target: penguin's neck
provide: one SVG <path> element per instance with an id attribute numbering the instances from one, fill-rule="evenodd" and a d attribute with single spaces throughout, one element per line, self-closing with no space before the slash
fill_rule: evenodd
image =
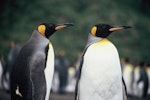
<path id="1" fill-rule="evenodd" d="M 102 40 L 104 38 L 98 37 L 93 37 L 95 36 L 91 35 L 91 32 L 90 34 L 89 32 L 88 39 L 86 46 L 83 51 L 82 56 L 83 56 L 86 51 L 86 50 L 90 45 L 94 43 Z"/>
<path id="2" fill-rule="evenodd" d="M 106 44 L 111 42 L 106 38 L 102 38 L 101 40 L 96 42 L 96 44 Z"/>
<path id="3" fill-rule="evenodd" d="M 98 44 L 102 43 L 100 44 L 104 44 L 109 42 L 112 43 L 106 38 L 96 37 L 92 35 L 90 34 L 92 33 L 89 33 L 88 40 L 85 48 L 83 52 L 84 55 L 84 53 L 88 47 L 94 43 Z"/>
<path id="4" fill-rule="evenodd" d="M 94 37 L 96 36 L 91 35 L 91 33 L 89 33 L 88 40 L 86 46 L 86 48 L 90 46 L 90 45 L 94 43 L 102 40 L 104 38 L 98 37 Z"/>
<path id="5" fill-rule="evenodd" d="M 49 43 L 49 39 L 48 39 L 40 34 L 37 30 L 34 30 L 32 34 L 32 36 L 31 36 L 29 41 L 33 41 L 37 44 L 42 44 L 40 43 L 45 44 Z"/>

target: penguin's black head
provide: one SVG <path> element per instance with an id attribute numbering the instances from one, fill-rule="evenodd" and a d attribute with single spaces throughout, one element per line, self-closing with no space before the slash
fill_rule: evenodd
<path id="1" fill-rule="evenodd" d="M 41 23 L 43 24 L 39 24 L 37 27 L 38 32 L 40 33 L 47 38 L 48 38 L 56 31 L 62 29 L 66 27 L 73 26 L 73 24 L 69 23 L 61 24 L 57 24 L 45 23 Z"/>
<path id="2" fill-rule="evenodd" d="M 106 24 L 97 24 L 93 26 L 91 30 L 91 34 L 94 36 L 98 37 L 105 38 L 111 34 L 112 32 L 123 29 L 130 28 L 132 27 L 126 26 L 120 26 L 114 27 L 110 25 Z"/>

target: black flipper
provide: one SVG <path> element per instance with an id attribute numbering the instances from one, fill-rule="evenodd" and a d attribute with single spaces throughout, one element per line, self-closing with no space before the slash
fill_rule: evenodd
<path id="1" fill-rule="evenodd" d="M 78 93 L 78 85 L 81 75 L 82 67 L 84 60 L 84 55 L 88 47 L 87 47 L 83 52 L 82 54 L 80 63 L 78 72 L 76 84 L 75 93 L 75 99 L 73 100 L 79 100 L 77 99 Z"/>
<path id="2" fill-rule="evenodd" d="M 123 100 L 127 100 L 127 91 L 125 83 L 123 77 L 122 78 L 122 86 L 123 90 L 122 88 L 123 92 Z"/>

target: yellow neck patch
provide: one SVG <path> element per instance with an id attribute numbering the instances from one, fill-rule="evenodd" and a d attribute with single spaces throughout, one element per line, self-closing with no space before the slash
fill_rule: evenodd
<path id="1" fill-rule="evenodd" d="M 97 29 L 97 27 L 95 26 L 91 29 L 91 33 L 94 37 L 95 36 Z"/>
<path id="2" fill-rule="evenodd" d="M 97 42 L 96 45 L 104 45 L 110 43 L 110 42 L 107 38 L 103 38 L 103 39 Z"/>
<path id="3" fill-rule="evenodd" d="M 44 36 L 45 36 L 45 32 L 46 28 L 45 25 L 39 25 L 38 27 L 38 31 Z"/>

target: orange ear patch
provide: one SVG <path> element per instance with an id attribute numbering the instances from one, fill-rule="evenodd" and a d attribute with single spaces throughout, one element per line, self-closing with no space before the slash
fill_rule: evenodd
<path id="1" fill-rule="evenodd" d="M 97 27 L 95 26 L 91 29 L 91 33 L 94 37 L 95 36 L 97 29 Z"/>
<path id="2" fill-rule="evenodd" d="M 39 25 L 38 27 L 38 31 L 44 36 L 45 36 L 45 32 L 46 28 L 45 25 Z"/>

